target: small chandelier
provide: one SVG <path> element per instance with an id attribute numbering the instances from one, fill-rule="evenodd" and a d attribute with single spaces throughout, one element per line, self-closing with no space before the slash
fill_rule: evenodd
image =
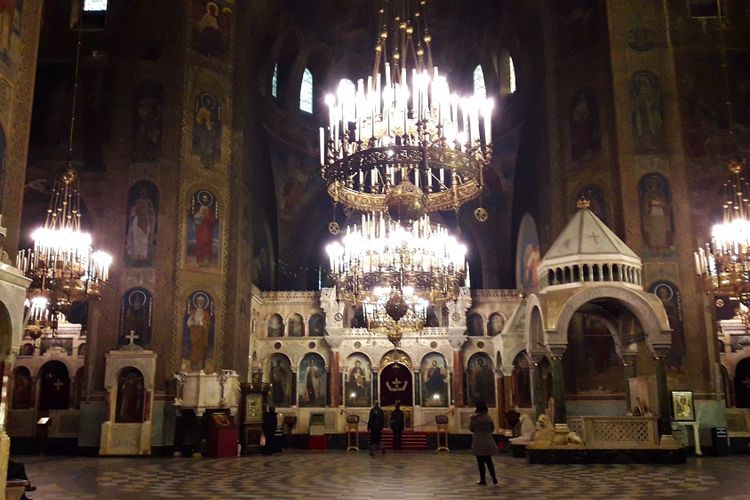
<path id="1" fill-rule="evenodd" d="M 378 287 L 363 301 L 363 310 L 368 329 L 372 332 L 385 334 L 394 347 L 398 347 L 404 333 L 410 333 L 417 334 L 421 332 L 426 324 L 429 302 L 415 294 L 413 287 L 406 287 L 400 290 Z"/>
<path id="2" fill-rule="evenodd" d="M 375 302 L 391 294 L 386 292 L 410 289 L 424 301 L 443 301 L 456 298 L 466 273 L 466 248 L 441 225 L 431 223 L 429 217 L 425 215 L 409 224 L 401 224 L 380 213 L 364 215 L 360 226 L 349 226 L 341 241 L 332 243 L 327 246 L 332 275 L 339 298 L 349 302 L 361 304 L 369 300 Z"/>
<path id="3" fill-rule="evenodd" d="M 73 144 L 81 44 L 81 22 L 79 22 L 78 37 L 76 49 L 72 109 L 70 124 L 67 162 L 62 174 L 56 179 L 51 194 L 44 225 L 36 229 L 32 234 L 34 249 L 19 250 L 15 264 L 31 281 L 26 304 L 28 324 L 27 330 L 32 333 L 56 331 L 59 320 L 67 314 L 72 304 L 99 297 L 101 286 L 107 283 L 112 257 L 105 252 L 93 250 L 91 234 L 81 229 L 81 217 L 78 173 L 72 164 Z"/>
<path id="4" fill-rule="evenodd" d="M 427 1 L 398 0 L 386 2 L 379 12 L 381 29 L 375 48 L 374 74 L 355 83 L 342 79 L 335 94 L 329 94 L 325 99 L 329 112 L 328 131 L 320 127 L 320 154 L 321 172 L 333 202 L 342 204 L 346 209 L 367 212 L 383 212 L 403 207 L 402 192 L 408 191 L 408 198 L 416 203 L 417 213 L 389 213 L 394 217 L 414 218 L 422 213 L 457 210 L 466 202 L 479 197 L 483 183 L 483 169 L 490 163 L 492 156 L 491 118 L 494 102 L 480 94 L 463 97 L 452 92 L 446 78 L 432 64 L 431 37 L 424 14 Z M 486 212 L 481 211 L 480 220 L 486 220 Z M 388 26 L 387 17 L 393 20 Z"/>

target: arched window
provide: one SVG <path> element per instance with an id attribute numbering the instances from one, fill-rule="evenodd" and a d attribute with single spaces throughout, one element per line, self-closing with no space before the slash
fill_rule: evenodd
<path id="1" fill-rule="evenodd" d="M 514 93 L 517 89 L 516 78 L 516 73 L 514 63 L 512 57 L 508 56 L 508 61 L 509 89 L 510 93 Z"/>
<path id="2" fill-rule="evenodd" d="M 302 79 L 300 91 L 300 109 L 305 112 L 312 114 L 313 112 L 313 76 L 311 71 L 307 68 L 305 68 Z"/>
<path id="3" fill-rule="evenodd" d="M 277 98 L 278 98 L 278 64 L 275 64 L 274 66 L 271 83 L 271 93 L 272 97 Z"/>
<path id="4" fill-rule="evenodd" d="M 484 74 L 481 65 L 477 65 L 473 73 L 473 82 L 474 94 L 482 97 L 486 97 L 486 84 Z"/>

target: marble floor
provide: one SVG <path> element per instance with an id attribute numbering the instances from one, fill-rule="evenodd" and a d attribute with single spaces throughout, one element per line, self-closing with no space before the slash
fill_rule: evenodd
<path id="1" fill-rule="evenodd" d="M 22 456 L 13 458 L 26 464 L 28 476 L 38 488 L 32 495 L 34 499 L 124 499 L 133 500 L 165 498 L 204 499 L 266 498 L 519 498 L 613 499 L 617 498 L 750 499 L 750 455 L 715 458 L 689 458 L 687 464 L 663 466 L 649 465 L 529 465 L 525 460 L 503 455 L 494 458 L 500 481 L 498 486 L 478 486 L 475 458 L 466 452 L 438 453 L 433 452 L 393 453 L 371 457 L 366 453 L 288 451 L 274 456 L 250 456 L 237 459 L 161 458 L 111 458 Z"/>

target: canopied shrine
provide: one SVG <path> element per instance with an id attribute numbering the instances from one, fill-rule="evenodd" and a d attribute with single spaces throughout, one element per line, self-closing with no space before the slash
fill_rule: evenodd
<path id="1" fill-rule="evenodd" d="M 466 1 L 430 0 L 286 1 L 5 0 L 0 2 L 0 339 L 3 371 L 0 429 L 0 483 L 9 454 L 48 450 L 116 456 L 253 454 L 265 443 L 262 415 L 273 406 L 285 445 L 298 449 L 355 449 L 366 446 L 366 422 L 372 406 L 404 409 L 407 444 L 412 450 L 467 449 L 472 436 L 468 424 L 478 402 L 486 403 L 502 443 L 520 437 L 532 460 L 552 461 L 545 449 L 584 449 L 595 462 L 598 450 L 637 450 L 670 462 L 707 449 L 746 449 L 750 433 L 750 288 L 747 233 L 750 219 L 745 163 L 750 135 L 750 9 L 743 0 L 568 0 Z M 550 421 L 549 439 L 523 439 L 517 420 Z"/>

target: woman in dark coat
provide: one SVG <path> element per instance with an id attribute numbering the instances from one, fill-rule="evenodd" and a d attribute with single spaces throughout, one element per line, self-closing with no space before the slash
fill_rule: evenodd
<path id="1" fill-rule="evenodd" d="M 379 446 L 383 454 L 385 454 L 385 448 L 384 448 L 381 440 L 381 436 L 385 423 L 385 414 L 376 402 L 369 415 L 367 427 L 370 432 L 370 455 L 375 455 L 374 449 Z"/>
<path id="2" fill-rule="evenodd" d="M 488 412 L 488 406 L 482 401 L 476 403 L 476 412 L 471 417 L 469 428 L 473 434 L 472 439 L 472 452 L 476 457 L 479 469 L 480 479 L 477 484 L 482 485 L 486 485 L 486 478 L 485 465 L 489 472 L 494 485 L 498 483 L 495 472 L 492 456 L 496 449 L 496 445 L 492 433 L 494 429 L 494 423 Z"/>

